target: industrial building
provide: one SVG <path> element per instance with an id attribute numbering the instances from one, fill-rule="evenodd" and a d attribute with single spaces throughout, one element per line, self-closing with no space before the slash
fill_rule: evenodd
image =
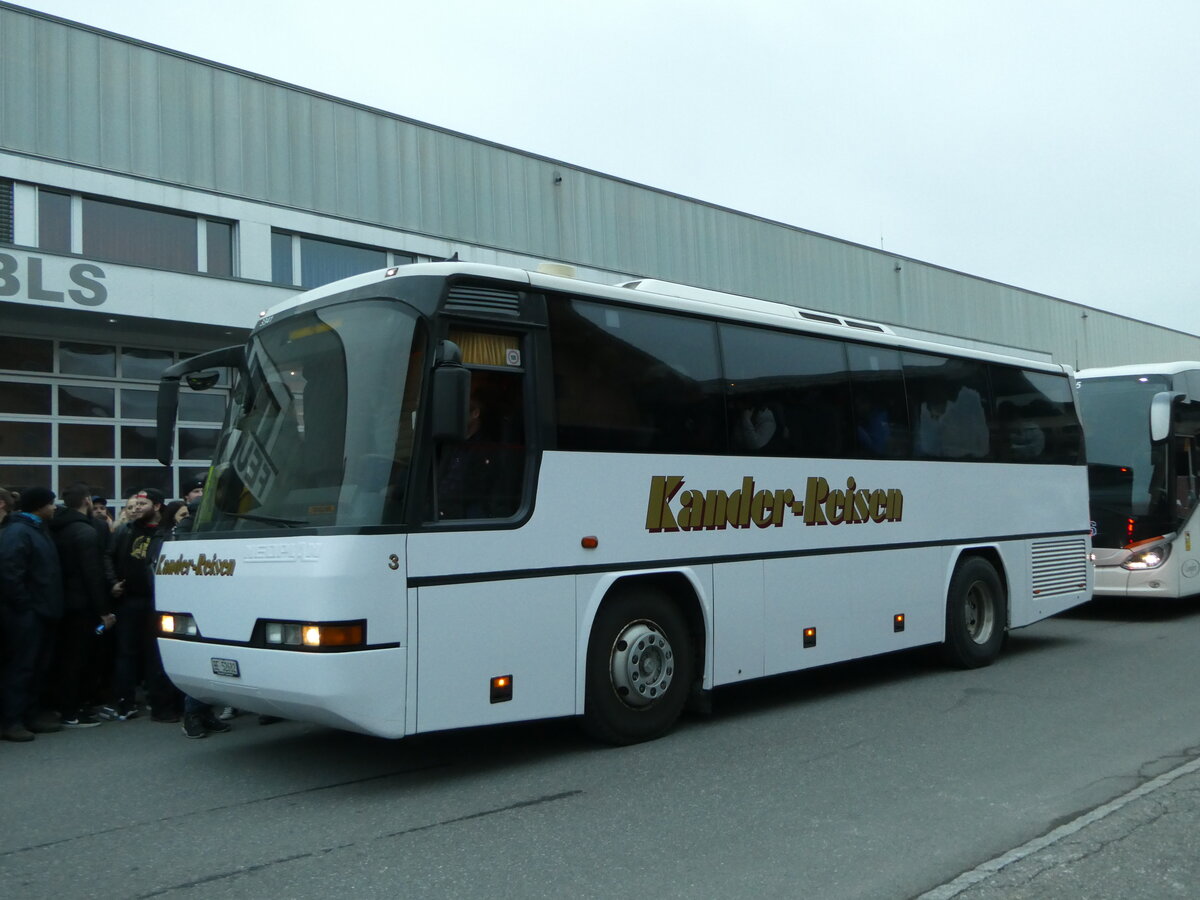
<path id="1" fill-rule="evenodd" d="M 1008 346 L 1079 367 L 1200 356 L 1200 338 L 702 202 L 440 128 L 6 3 L 0 3 L 0 485 L 63 484 L 82 479 L 109 497 L 149 484 L 177 497 L 182 483 L 206 471 L 225 398 L 219 393 L 183 394 L 176 468 L 168 471 L 153 460 L 153 420 L 158 374 L 171 361 L 243 339 L 260 311 L 299 290 L 362 271 L 448 257 L 529 268 L 548 263 L 568 264 L 585 280 L 613 283 L 648 277 L 884 322 L 899 331 L 935 332 L 969 343 Z"/>

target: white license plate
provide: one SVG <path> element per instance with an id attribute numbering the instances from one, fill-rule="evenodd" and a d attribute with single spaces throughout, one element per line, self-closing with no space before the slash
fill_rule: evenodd
<path id="1" fill-rule="evenodd" d="M 239 665 L 237 660 L 220 658 L 211 658 L 212 672 L 217 675 L 233 677 L 240 677 Z"/>

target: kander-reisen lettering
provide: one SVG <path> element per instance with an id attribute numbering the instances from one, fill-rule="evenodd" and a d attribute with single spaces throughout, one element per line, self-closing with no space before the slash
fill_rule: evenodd
<path id="1" fill-rule="evenodd" d="M 802 498 L 791 489 L 757 490 L 752 477 L 744 477 L 740 488 L 732 491 L 685 488 L 685 477 L 673 476 L 652 476 L 648 500 L 646 527 L 649 532 L 662 532 L 748 528 L 752 524 L 760 528 L 781 527 L 789 515 L 802 519 L 806 526 L 877 524 L 902 521 L 904 495 L 900 489 L 860 488 L 854 477 L 847 478 L 844 488 L 832 488 L 824 477 L 809 477 Z"/>
<path id="2" fill-rule="evenodd" d="M 186 558 L 181 555 L 175 559 L 160 557 L 155 568 L 155 575 L 188 575 L 192 574 L 204 576 L 231 576 L 234 572 L 236 560 L 230 559 L 222 559 L 215 556 L 209 557 L 201 553 L 196 560 Z"/>

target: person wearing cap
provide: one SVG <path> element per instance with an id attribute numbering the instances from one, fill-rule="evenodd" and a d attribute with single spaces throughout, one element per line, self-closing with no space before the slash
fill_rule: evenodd
<path id="1" fill-rule="evenodd" d="M 35 734 L 61 730 L 61 725 L 46 716 L 39 716 L 38 702 L 49 667 L 55 624 L 63 612 L 63 590 L 58 555 L 48 526 L 54 515 L 55 493 L 48 488 L 35 486 L 21 492 L 17 512 L 9 517 L 0 533 L 0 610 L 5 638 L 5 662 L 0 688 L 0 736 L 9 741 L 24 742 L 34 740 Z"/>
<path id="2" fill-rule="evenodd" d="M 182 499 L 185 505 L 189 505 L 201 499 L 204 493 L 205 479 L 198 479 L 184 485 L 183 488 L 184 491 Z"/>

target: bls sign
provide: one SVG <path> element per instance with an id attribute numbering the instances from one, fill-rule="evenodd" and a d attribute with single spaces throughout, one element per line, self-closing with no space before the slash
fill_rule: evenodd
<path id="1" fill-rule="evenodd" d="M 0 298 L 7 297 L 24 296 L 31 300 L 64 303 L 67 298 L 80 305 L 94 307 L 102 305 L 107 300 L 107 289 L 100 279 L 106 277 L 103 268 L 91 263 L 78 263 L 70 267 L 65 279 L 59 278 L 60 283 L 48 279 L 43 270 L 44 259 L 36 256 L 25 257 L 23 268 L 20 259 L 9 254 L 0 253 Z"/>

